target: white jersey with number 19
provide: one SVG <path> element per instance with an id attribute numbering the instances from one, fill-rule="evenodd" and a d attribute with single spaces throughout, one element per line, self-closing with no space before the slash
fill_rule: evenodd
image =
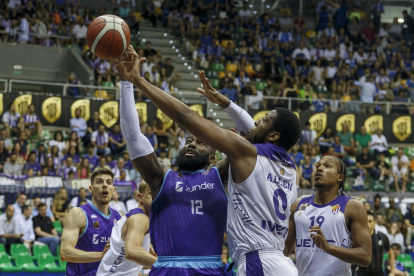
<path id="1" fill-rule="evenodd" d="M 286 149 L 268 143 L 264 144 L 255 144 L 257 151 L 257 159 L 255 167 L 252 173 L 243 183 L 235 184 L 229 171 L 228 192 L 229 201 L 227 229 L 230 254 L 232 259 L 238 267 L 238 275 L 275 275 L 276 272 L 281 273 L 286 272 L 290 275 L 297 275 L 297 271 L 290 259 L 283 255 L 284 245 L 288 232 L 290 211 L 290 207 L 297 198 L 296 175 L 295 164 L 285 150 Z"/>

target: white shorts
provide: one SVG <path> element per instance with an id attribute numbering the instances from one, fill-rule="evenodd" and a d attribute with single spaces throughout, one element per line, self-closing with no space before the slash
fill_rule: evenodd
<path id="1" fill-rule="evenodd" d="M 238 263 L 237 272 L 237 276 L 281 276 L 279 275 L 288 276 L 298 276 L 298 271 L 296 267 L 293 263 L 291 259 L 285 256 L 282 251 L 276 250 L 261 250 L 257 251 L 253 251 L 245 254 L 241 256 Z"/>

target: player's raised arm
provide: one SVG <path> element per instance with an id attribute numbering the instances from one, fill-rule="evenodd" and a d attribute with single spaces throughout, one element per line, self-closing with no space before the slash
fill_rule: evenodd
<path id="1" fill-rule="evenodd" d="M 238 130 L 244 137 L 248 131 L 254 126 L 254 121 L 252 117 L 242 108 L 236 104 L 235 104 L 230 100 L 215 89 L 211 85 L 208 80 L 205 76 L 204 71 L 199 71 L 200 79 L 203 85 L 204 89 L 200 88 L 197 89 L 198 92 L 206 97 L 209 101 L 217 104 L 228 114 L 235 124 Z"/>
<path id="2" fill-rule="evenodd" d="M 141 132 L 138 113 L 135 106 L 133 84 L 126 81 L 121 81 L 120 114 L 120 121 L 122 133 L 128 147 L 129 154 L 135 168 L 150 187 L 155 198 L 160 190 L 165 172 L 169 169 L 167 166 L 159 162 L 152 146 L 149 141 Z"/>
<path id="3" fill-rule="evenodd" d="M 143 245 L 144 237 L 149 228 L 149 218 L 144 214 L 140 214 L 138 215 L 134 215 L 128 218 L 124 228 L 127 227 L 125 239 L 125 257 L 130 260 L 145 267 L 151 267 L 157 261 L 157 257 L 156 257 L 142 247 Z"/>
<path id="4" fill-rule="evenodd" d="M 86 219 L 84 214 L 80 208 L 72 208 L 69 212 L 65 220 L 65 226 L 63 230 L 61 241 L 61 249 L 60 247 L 61 260 L 65 262 L 82 263 L 88 263 L 100 261 L 103 257 L 106 251 L 100 252 L 88 252 L 80 250 L 75 248 L 79 238 L 80 234 L 80 230 L 86 228 Z"/>
<path id="5" fill-rule="evenodd" d="M 121 77 L 133 83 L 160 109 L 170 118 L 175 122 L 181 125 L 196 137 L 203 137 L 203 141 L 211 147 L 223 152 L 228 156 L 233 163 L 242 161 L 237 161 L 238 157 L 244 157 L 243 164 L 249 168 L 236 177 L 236 181 L 240 182 L 245 180 L 250 175 L 254 168 L 256 160 L 257 151 L 254 145 L 230 131 L 222 129 L 213 123 L 200 116 L 186 105 L 149 83 L 140 76 L 139 62 L 139 58 L 134 49 L 130 46 L 128 49 L 128 56 L 132 59 L 129 61 L 134 63 L 133 69 L 129 69 L 125 64 L 125 61 L 118 62 L 117 67 Z"/>
<path id="6" fill-rule="evenodd" d="M 349 220 L 350 228 L 352 235 L 352 248 L 345 248 L 329 244 L 320 228 L 316 226 L 310 228 L 308 231 L 317 234 L 310 234 L 316 246 L 322 249 L 329 254 L 347 263 L 355 264 L 364 267 L 368 267 L 371 262 L 372 250 L 372 243 L 368 228 L 367 215 L 364 207 L 360 201 L 350 200 L 345 211 L 345 215 Z"/>

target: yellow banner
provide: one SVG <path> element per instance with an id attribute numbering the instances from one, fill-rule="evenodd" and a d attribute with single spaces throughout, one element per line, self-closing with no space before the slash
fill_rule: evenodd
<path id="1" fill-rule="evenodd" d="M 138 112 L 140 122 L 145 123 L 143 122 L 147 122 L 147 103 L 143 102 L 140 102 L 135 104 L 137 112 Z"/>
<path id="2" fill-rule="evenodd" d="M 104 125 L 108 128 L 112 127 L 118 120 L 119 116 L 119 105 L 117 101 L 109 101 L 101 105 L 100 110 L 99 108 L 100 119 Z"/>
<path id="3" fill-rule="evenodd" d="M 355 131 L 355 115 L 353 114 L 345 114 L 338 118 L 336 122 L 336 129 L 337 131 L 341 131 L 342 129 L 342 124 L 344 124 L 348 125 L 349 129 L 350 132 L 354 133 Z"/>
<path id="4" fill-rule="evenodd" d="M 366 119 L 364 125 L 368 133 L 372 135 L 373 134 L 375 133 L 378 128 L 382 129 L 383 131 L 383 116 L 381 115 L 373 115 L 375 116 L 371 116 Z"/>
<path id="5" fill-rule="evenodd" d="M 14 101 L 15 106 L 16 108 L 16 112 L 21 114 L 22 115 L 26 114 L 28 110 L 28 106 L 32 103 L 32 95 L 28 94 L 26 95 L 22 95 L 17 97 Z"/>
<path id="6" fill-rule="evenodd" d="M 402 116 L 396 119 L 395 119 L 392 125 L 392 130 L 394 134 L 401 142 L 408 138 L 411 134 L 412 129 L 411 128 L 411 117 L 409 116 Z"/>
<path id="7" fill-rule="evenodd" d="M 62 101 L 60 97 L 48 97 L 42 104 L 42 114 L 45 119 L 50 123 L 53 123 L 60 118 L 62 110 Z"/>
<path id="8" fill-rule="evenodd" d="M 173 121 L 168 117 L 159 109 L 157 109 L 156 117 L 160 119 L 163 124 L 165 125 L 166 129 L 168 129 L 173 123 Z"/>
<path id="9" fill-rule="evenodd" d="M 81 112 L 81 117 L 85 119 L 87 121 L 90 117 L 90 100 L 85 99 L 81 99 L 74 102 L 71 107 L 71 116 L 72 118 L 75 117 L 75 110 L 78 108 L 80 108 Z"/>
<path id="10" fill-rule="evenodd" d="M 3 94 L 4 93 L 0 93 L 0 114 L 2 114 L 4 110 Z"/>
<path id="11" fill-rule="evenodd" d="M 203 112 L 203 106 L 200 104 L 193 104 L 195 105 L 191 105 L 190 108 L 197 113 L 202 117 L 204 117 Z"/>
<path id="12" fill-rule="evenodd" d="M 253 120 L 256 121 L 261 119 L 264 118 L 269 111 L 270 110 L 263 110 L 265 111 L 261 111 L 257 113 L 253 116 Z"/>
<path id="13" fill-rule="evenodd" d="M 322 135 L 327 125 L 327 114 L 325 113 L 316 113 L 309 118 L 309 121 L 311 125 L 311 129 L 316 131 L 318 137 Z"/>

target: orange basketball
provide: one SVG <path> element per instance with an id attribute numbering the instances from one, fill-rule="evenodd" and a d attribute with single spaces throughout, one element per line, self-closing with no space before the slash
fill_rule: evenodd
<path id="1" fill-rule="evenodd" d="M 129 27 L 123 19 L 117 16 L 111 15 L 102 15 L 94 20 L 89 26 L 86 37 L 87 43 L 91 52 L 101 59 L 111 60 L 119 57 L 125 52 L 130 42 L 131 37 Z"/>

